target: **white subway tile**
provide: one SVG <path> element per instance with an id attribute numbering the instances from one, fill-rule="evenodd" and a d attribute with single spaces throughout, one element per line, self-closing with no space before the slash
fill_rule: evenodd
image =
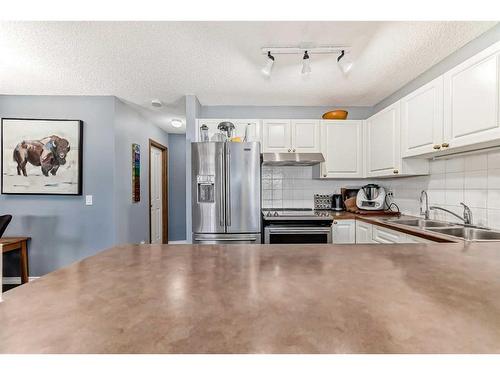
<path id="1" fill-rule="evenodd" d="M 487 208 L 488 192 L 487 190 L 466 190 L 464 194 L 464 203 L 469 206 L 471 207 L 480 208 Z"/>
<path id="2" fill-rule="evenodd" d="M 262 190 L 262 199 L 264 200 L 268 200 L 272 199 L 272 190 Z"/>
<path id="3" fill-rule="evenodd" d="M 428 181 L 428 189 L 444 189 L 445 187 L 445 174 L 433 174 L 435 175 L 430 175 Z"/>
<path id="4" fill-rule="evenodd" d="M 447 159 L 446 162 L 446 173 L 455 172 L 463 172 L 464 170 L 464 158 L 462 157 L 456 157 L 458 158 Z"/>
<path id="5" fill-rule="evenodd" d="M 479 208 L 471 208 L 473 218 L 473 224 L 485 227 L 489 227 L 488 220 L 488 210 Z"/>
<path id="6" fill-rule="evenodd" d="M 488 156 L 488 169 L 491 169 L 500 168 L 500 150 L 496 150 L 488 153 L 487 158 Z"/>
<path id="7" fill-rule="evenodd" d="M 430 173 L 433 174 L 438 174 L 445 173 L 446 171 L 446 161 L 444 160 L 436 160 L 430 162 Z"/>
<path id="8" fill-rule="evenodd" d="M 445 196 L 446 204 L 446 205 L 457 206 L 458 206 L 460 202 L 463 202 L 464 198 L 464 191 L 462 190 L 446 190 Z"/>
<path id="9" fill-rule="evenodd" d="M 282 188 L 282 180 L 280 179 L 273 179 L 273 184 L 272 186 L 273 190 L 281 190 Z"/>
<path id="10" fill-rule="evenodd" d="M 488 189 L 500 189 L 500 169 L 489 169 L 488 172 Z"/>
<path id="11" fill-rule="evenodd" d="M 466 171 L 464 181 L 464 187 L 467 191 L 467 189 L 487 189 L 488 181 L 488 175 L 487 170 L 482 170 L 480 171 Z"/>
<path id="12" fill-rule="evenodd" d="M 464 159 L 464 165 L 465 171 L 469 171 L 486 170 L 487 168 L 487 155 L 488 154 L 484 153 L 482 154 L 478 154 L 466 156 Z"/>
<path id="13" fill-rule="evenodd" d="M 281 200 L 283 198 L 282 194 L 282 190 L 273 190 L 273 196 L 272 194 L 273 200 Z"/>
<path id="14" fill-rule="evenodd" d="M 488 222 L 487 226 L 494 229 L 500 229 L 500 210 L 496 210 L 490 209 L 488 211 Z"/>
<path id="15" fill-rule="evenodd" d="M 500 190 L 488 190 L 488 198 L 487 205 L 488 209 L 500 209 Z"/>
<path id="16" fill-rule="evenodd" d="M 446 189 L 463 189 L 464 185 L 464 173 L 462 172 L 455 172 L 451 173 L 446 173 L 445 182 Z"/>
<path id="17" fill-rule="evenodd" d="M 429 200 L 429 205 L 442 205 L 446 203 L 445 192 L 447 191 L 443 190 L 428 190 L 427 192 Z"/>

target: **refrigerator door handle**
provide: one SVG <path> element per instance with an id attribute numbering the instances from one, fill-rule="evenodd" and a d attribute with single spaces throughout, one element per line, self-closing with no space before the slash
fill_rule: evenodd
<path id="1" fill-rule="evenodd" d="M 225 169 L 226 175 L 226 218 L 225 216 L 227 226 L 231 226 L 231 189 L 230 162 L 231 156 L 230 152 L 230 148 L 226 145 L 226 171 Z"/>
<path id="2" fill-rule="evenodd" d="M 224 172 L 224 155 L 222 151 L 219 155 L 220 164 L 219 162 L 219 164 L 221 176 L 222 176 L 221 181 L 221 186 L 219 187 L 220 199 L 219 213 L 220 221 L 220 226 L 225 226 L 225 193 Z"/>

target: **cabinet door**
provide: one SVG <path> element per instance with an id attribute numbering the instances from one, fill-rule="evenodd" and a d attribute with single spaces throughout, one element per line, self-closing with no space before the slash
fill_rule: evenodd
<path id="1" fill-rule="evenodd" d="M 355 239 L 356 233 L 355 220 L 334 220 L 332 227 L 332 242 L 336 244 L 355 244 Z"/>
<path id="2" fill-rule="evenodd" d="M 401 128 L 402 156 L 405 157 L 421 155 L 437 151 L 442 147 L 443 139 L 443 77 L 441 76 L 418 89 L 401 100 Z"/>
<path id="3" fill-rule="evenodd" d="M 421 237 L 410 235 L 406 235 L 406 241 L 404 242 L 411 243 L 435 243 L 435 242 Z"/>
<path id="4" fill-rule="evenodd" d="M 377 243 L 402 243 L 406 242 L 406 236 L 404 233 L 381 227 L 377 226 L 373 226 L 373 241 Z"/>
<path id="5" fill-rule="evenodd" d="M 320 131 L 319 120 L 291 120 L 291 132 L 292 152 L 312 153 L 316 152 L 320 152 Z"/>
<path id="6" fill-rule="evenodd" d="M 373 243 L 372 236 L 372 225 L 361 221 L 356 220 L 355 223 L 356 229 L 355 238 L 355 242 L 360 244 Z"/>
<path id="7" fill-rule="evenodd" d="M 397 175 L 401 168 L 400 143 L 400 101 L 384 109 L 366 120 L 365 125 L 367 151 L 365 159 L 367 168 L 366 173 L 367 177 L 373 177 L 393 175 Z"/>
<path id="8" fill-rule="evenodd" d="M 235 126 L 235 136 L 240 138 L 244 140 L 246 134 L 248 142 L 261 142 L 261 127 L 260 120 L 252 119 L 242 119 L 240 120 L 235 120 L 231 121 Z"/>
<path id="9" fill-rule="evenodd" d="M 449 144 L 449 148 L 500 139 L 500 123 L 499 118 L 500 94 L 499 69 L 500 41 L 444 74 L 444 106 L 445 142 Z"/>
<path id="10" fill-rule="evenodd" d="M 325 157 L 325 161 L 321 166 L 321 178 L 363 178 L 363 125 L 362 121 L 340 121 L 326 120 L 321 122 L 321 151 Z"/>
<path id="11" fill-rule="evenodd" d="M 291 152 L 292 149 L 291 144 L 291 135 L 290 129 L 291 125 L 290 120 L 264 120 L 262 125 L 263 139 L 263 152 Z"/>

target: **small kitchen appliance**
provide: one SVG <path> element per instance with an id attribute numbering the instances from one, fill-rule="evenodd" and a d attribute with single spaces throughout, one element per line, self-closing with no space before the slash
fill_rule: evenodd
<path id="1" fill-rule="evenodd" d="M 317 210 L 328 210 L 331 208 L 332 204 L 332 195 L 328 194 L 314 194 L 314 209 Z"/>
<path id="2" fill-rule="evenodd" d="M 342 194 L 333 194 L 332 196 L 332 200 L 331 209 L 334 211 L 343 211 L 345 210 L 344 201 Z"/>
<path id="3" fill-rule="evenodd" d="M 386 193 L 384 188 L 378 185 L 374 184 L 369 184 L 362 187 L 358 192 L 356 199 L 356 205 L 359 209 L 366 210 L 383 210 L 385 201 Z"/>

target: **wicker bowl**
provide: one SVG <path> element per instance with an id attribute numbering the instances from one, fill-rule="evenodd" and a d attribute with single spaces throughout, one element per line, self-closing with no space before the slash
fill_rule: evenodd
<path id="1" fill-rule="evenodd" d="M 335 110 L 333 111 L 327 112 L 322 115 L 323 120 L 324 119 L 331 120 L 344 120 L 347 118 L 348 114 L 348 112 L 344 110 Z"/>

